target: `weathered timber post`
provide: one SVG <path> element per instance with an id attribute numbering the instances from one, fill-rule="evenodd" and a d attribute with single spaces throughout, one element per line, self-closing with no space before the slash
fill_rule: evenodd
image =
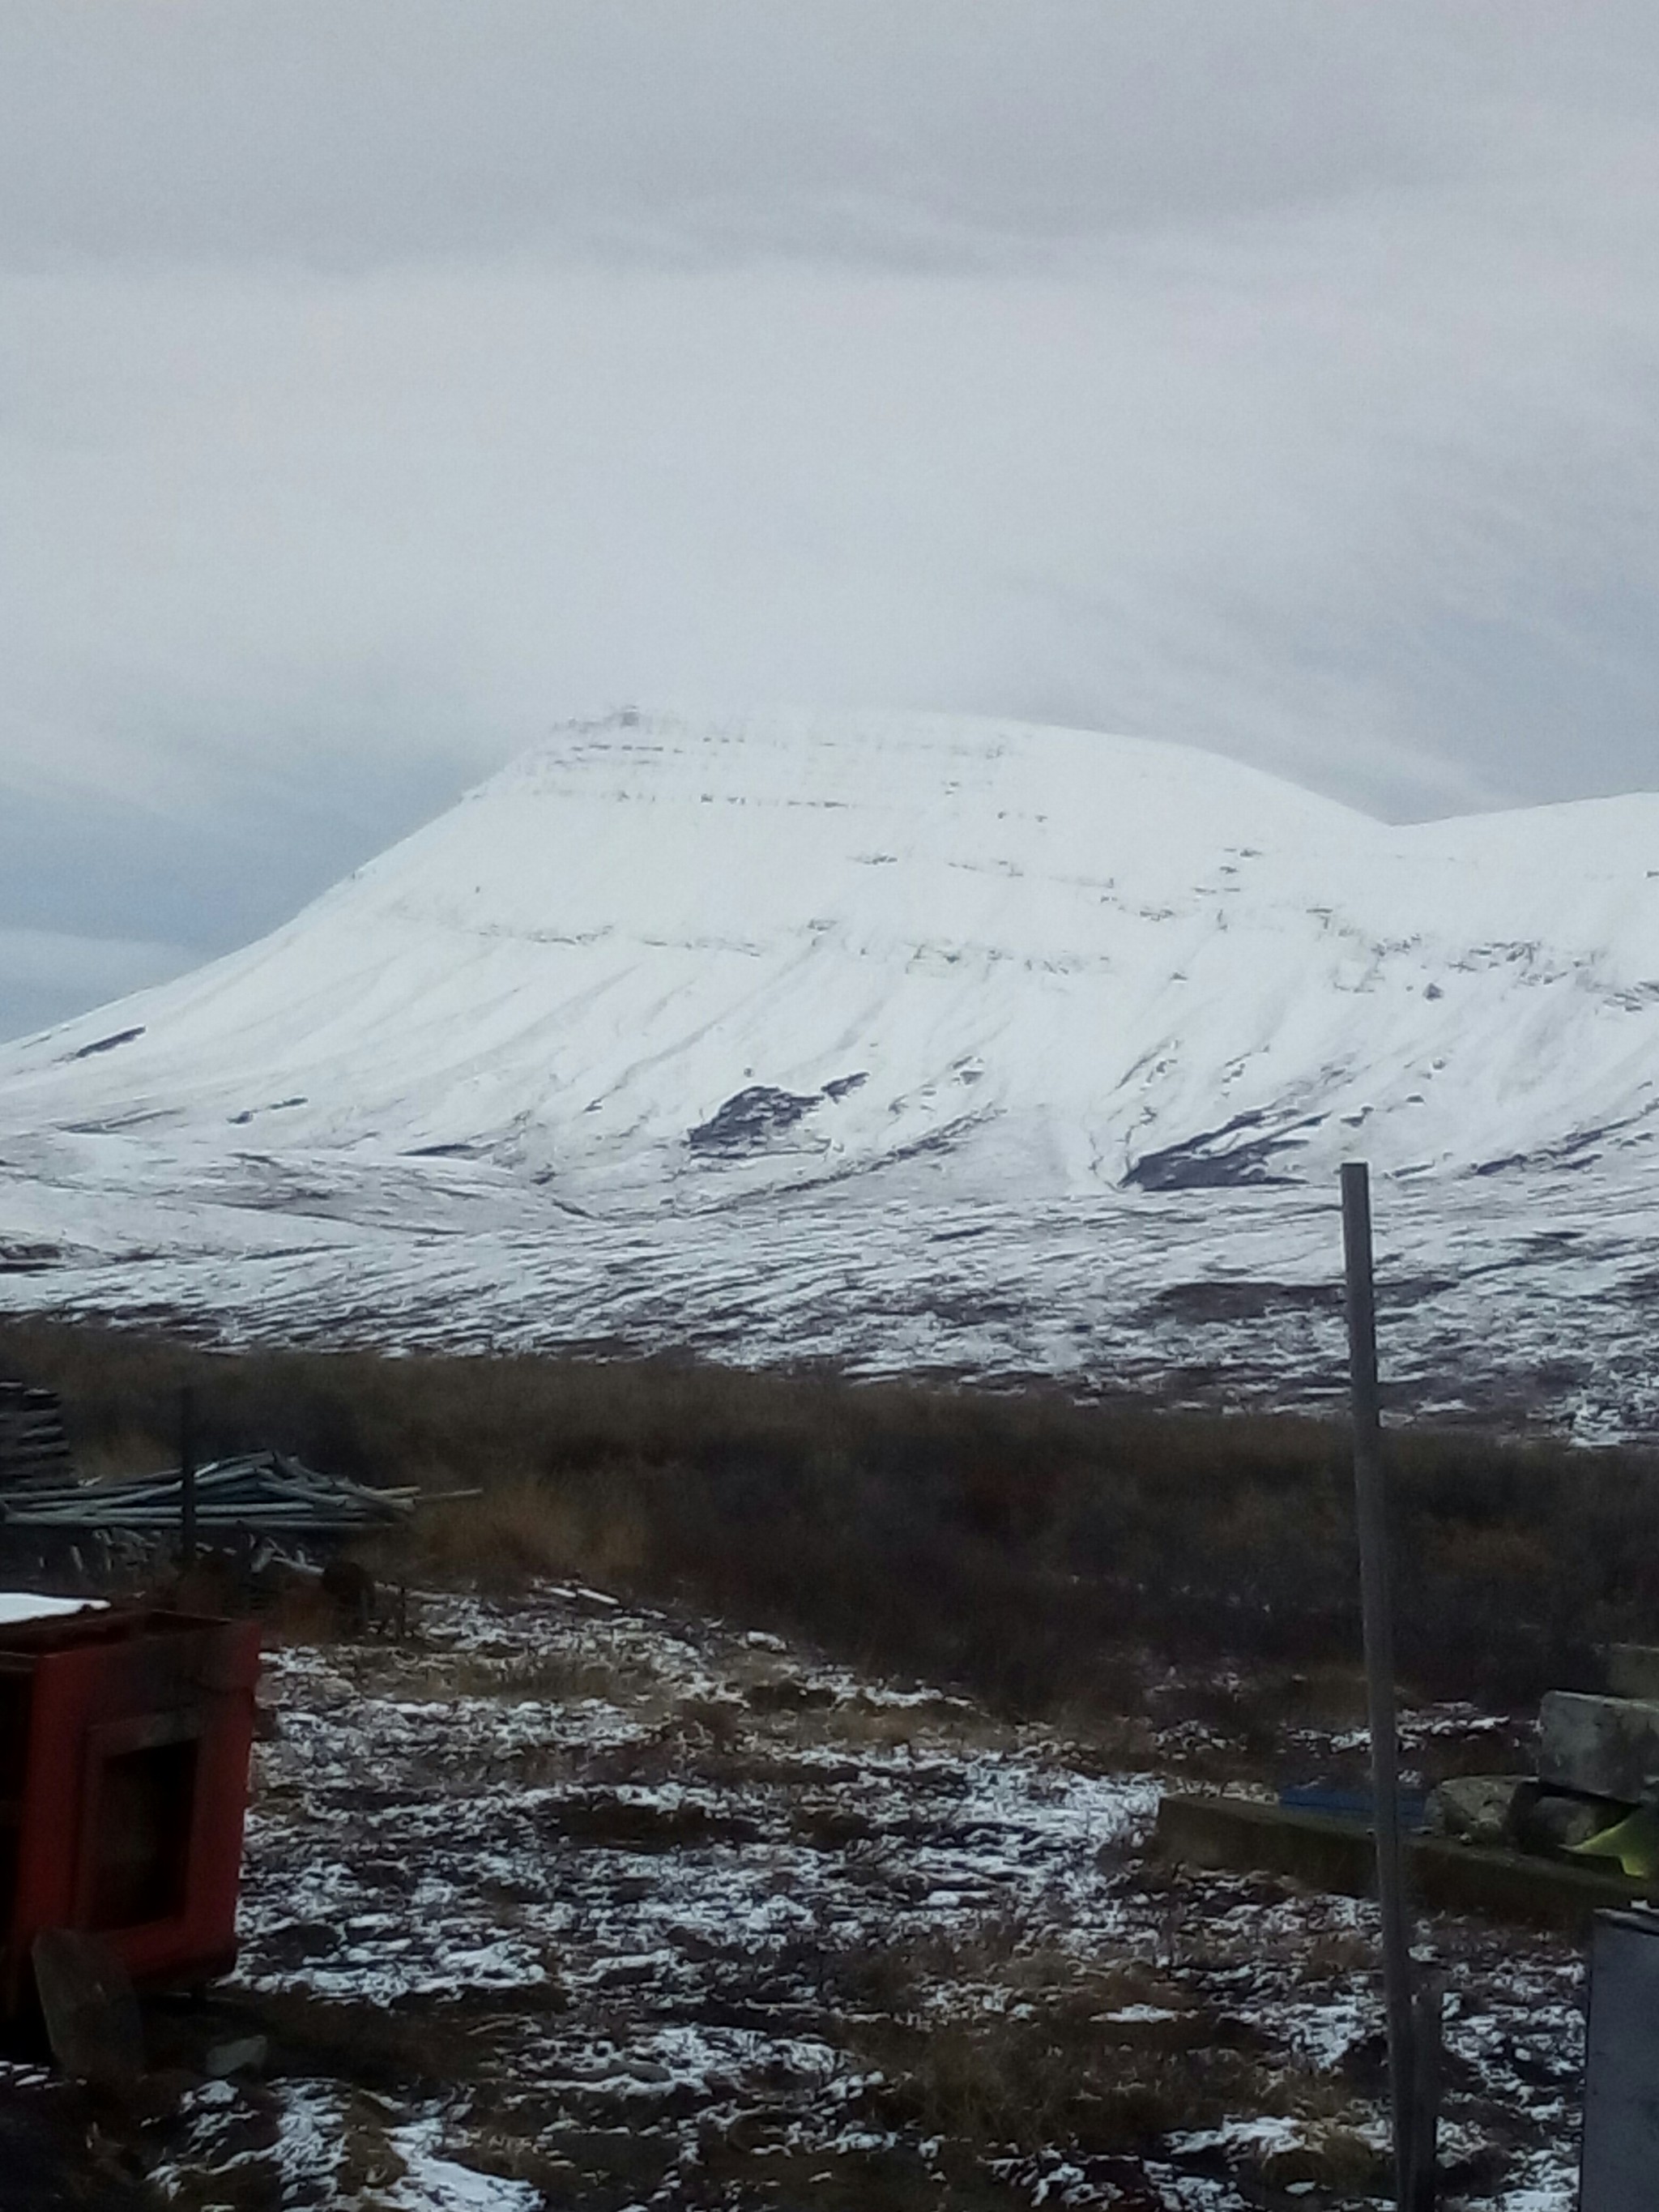
<path id="1" fill-rule="evenodd" d="M 1425 2015 L 1420 2025 L 1412 1989 L 1411 1933 L 1400 1826 L 1395 1662 L 1388 1513 L 1382 1468 L 1369 1173 L 1365 1164 L 1348 1163 L 1341 1172 L 1355 1483 L 1379 1905 L 1382 1929 L 1397 2212 L 1432 2212 L 1435 2192 L 1434 2097 L 1431 2087 L 1433 2028 Z"/>
<path id="2" fill-rule="evenodd" d="M 193 1389 L 187 1383 L 181 1388 L 179 1404 L 180 1521 L 180 1552 L 182 1564 L 188 1568 L 197 1557 L 197 1523 L 195 1408 Z"/>

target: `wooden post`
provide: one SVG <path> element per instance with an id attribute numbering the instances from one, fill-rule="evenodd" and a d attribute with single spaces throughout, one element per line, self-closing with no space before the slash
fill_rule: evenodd
<path id="1" fill-rule="evenodd" d="M 1418 2090 L 1417 2023 L 1412 1990 L 1411 1936 L 1400 1826 L 1395 1664 L 1387 1506 L 1382 1468 L 1369 1174 L 1364 1164 L 1349 1163 L 1341 1170 L 1355 1481 L 1379 1903 L 1381 1914 L 1397 2212 L 1431 2212 L 1434 2191 L 1432 2142 L 1417 2143 Z"/>
<path id="2" fill-rule="evenodd" d="M 181 1388 L 179 1405 L 180 1519 L 180 1553 L 182 1564 L 188 1568 L 197 1557 L 197 1526 L 195 1411 L 194 1391 L 187 1383 Z"/>

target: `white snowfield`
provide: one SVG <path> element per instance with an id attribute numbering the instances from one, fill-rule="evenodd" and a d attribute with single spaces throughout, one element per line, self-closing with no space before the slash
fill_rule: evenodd
<path id="1" fill-rule="evenodd" d="M 1509 1272 L 1530 1319 L 1475 1364 L 1514 1370 L 1498 1396 L 1603 1428 L 1643 1424 L 1632 1346 L 1599 1346 L 1586 1382 L 1582 1291 L 1611 1268 L 1655 1270 L 1635 1222 L 1659 1121 L 1659 793 L 1395 829 L 1211 755 L 1135 739 L 947 717 L 787 714 L 715 722 L 631 714 L 568 727 L 258 944 L 185 978 L 0 1052 L 0 1294 L 17 1305 L 179 1311 L 244 1329 L 461 1340 L 680 1340 L 748 1357 L 819 1350 L 866 1365 L 1040 1366 L 1109 1379 L 1198 1365 L 1316 1394 L 1331 1382 L 1332 1182 L 1341 1158 L 1368 1157 L 1428 1335 L 1404 1357 L 1446 1403 L 1483 1398 L 1454 1310 L 1478 1267 Z M 1524 1384 L 1551 1350 L 1554 1299 L 1565 1374 Z"/>

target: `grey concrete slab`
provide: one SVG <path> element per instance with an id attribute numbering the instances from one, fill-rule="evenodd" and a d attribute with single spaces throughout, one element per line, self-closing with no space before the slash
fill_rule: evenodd
<path id="1" fill-rule="evenodd" d="M 1616 1644 L 1609 1647 L 1607 1653 L 1607 1686 L 1610 1692 L 1618 1697 L 1659 1702 L 1659 1646 Z"/>
<path id="2" fill-rule="evenodd" d="M 1629 1804 L 1638 1802 L 1650 1784 L 1659 1784 L 1659 1702 L 1554 1691 L 1546 1695 L 1540 1708 L 1539 1777 L 1553 1786 Z"/>
<path id="3" fill-rule="evenodd" d="M 1367 1825 L 1249 1800 L 1170 1794 L 1160 1802 L 1154 1844 L 1166 1856 L 1194 1867 L 1234 1872 L 1273 1871 L 1335 1894 L 1375 1894 L 1376 1843 Z M 1431 1910 L 1479 1913 L 1498 1920 L 1575 1929 L 1588 1928 L 1598 1910 L 1643 1902 L 1644 1891 L 1604 1862 L 1590 1866 L 1435 1837 L 1405 1838 L 1405 1851 L 1414 1893 Z"/>

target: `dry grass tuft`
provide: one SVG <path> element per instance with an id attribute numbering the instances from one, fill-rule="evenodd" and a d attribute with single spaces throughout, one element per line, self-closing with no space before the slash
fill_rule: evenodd
<path id="1" fill-rule="evenodd" d="M 1005 2154 L 1032 2154 L 1060 2144 L 1081 2155 L 1111 2155 L 1144 2149 L 1172 2128 L 1208 2125 L 1234 2110 L 1271 2108 L 1276 2092 L 1252 2056 L 1230 2039 L 1215 2020 L 1131 1961 L 1098 1968 L 1049 1948 L 1022 1945 L 1012 1929 L 1000 1944 L 993 1928 L 966 1947 L 936 1945 L 871 1965 L 867 1995 L 879 2002 L 850 2026 L 854 2046 L 884 2077 L 878 2104 L 884 2121 Z"/>
<path id="2" fill-rule="evenodd" d="M 410 1537 L 397 1546 L 382 1545 L 384 1563 L 416 1580 L 471 1583 L 486 1591 L 508 1595 L 538 1579 L 578 1577 L 611 1583 L 629 1579 L 640 1571 L 647 1549 L 645 1530 L 628 1510 L 609 1510 L 604 1499 L 572 1495 L 547 1479 L 519 1474 L 492 1481 L 477 1496 L 436 1503 L 422 1512 Z"/>
<path id="3" fill-rule="evenodd" d="M 179 1386 L 194 1384 L 204 1455 L 271 1443 L 354 1477 L 483 1494 L 428 1511 L 401 1559 L 381 1553 L 382 1570 L 507 1590 L 537 1576 L 574 1576 L 812 1638 L 860 1665 L 968 1687 L 1009 1714 L 1063 1713 L 1081 1736 L 1114 1737 L 1144 1708 L 1144 1686 L 1129 1655 L 1147 1644 L 1180 1661 L 1236 1656 L 1254 1674 L 1278 1668 L 1288 1694 L 1337 1707 L 1358 1639 L 1350 1497 L 1341 1429 L 1310 1419 L 1176 1415 L 1125 1401 L 1083 1404 L 1047 1384 L 1001 1391 L 743 1371 L 673 1361 L 259 1352 L 228 1354 L 118 1329 L 0 1323 L 0 1370 L 61 1390 L 82 1463 L 100 1470 L 161 1463 L 173 1455 Z M 1458 1432 L 1395 1437 L 1401 1646 L 1407 1672 L 1423 1689 L 1522 1705 L 1547 1686 L 1594 1685 L 1596 1643 L 1650 1640 L 1659 1628 L 1659 1461 L 1637 1453 L 1502 1443 Z M 1228 1719 L 1251 1741 L 1277 1725 L 1266 1708 Z"/>

